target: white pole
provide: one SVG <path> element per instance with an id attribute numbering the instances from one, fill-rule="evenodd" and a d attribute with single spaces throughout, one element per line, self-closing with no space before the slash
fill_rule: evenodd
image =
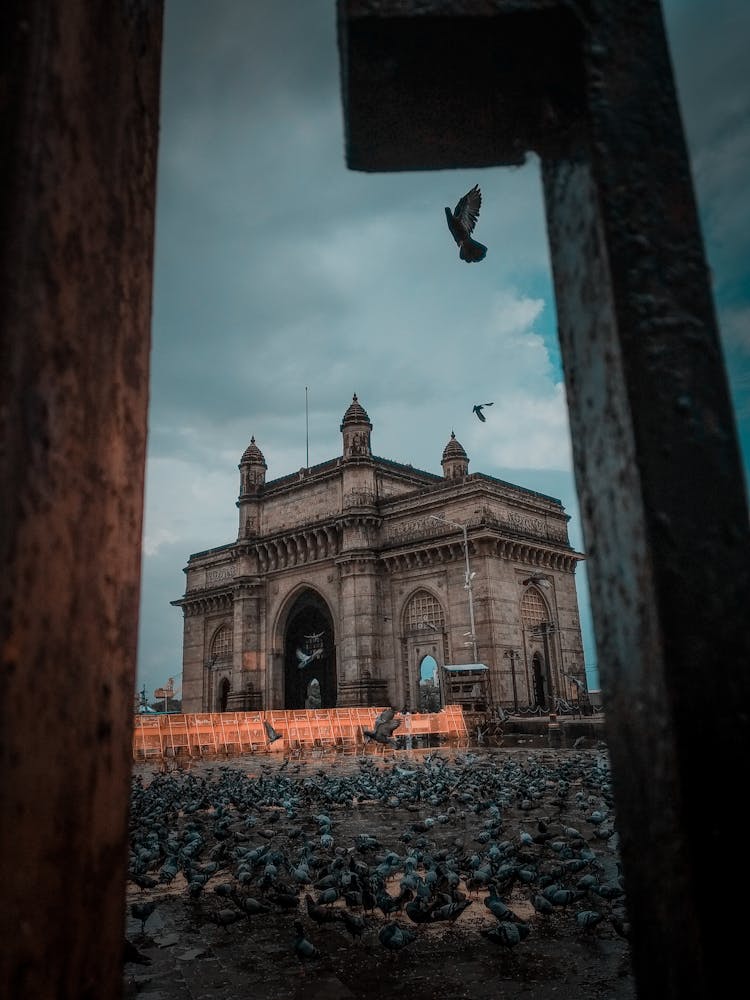
<path id="1" fill-rule="evenodd" d="M 305 390 L 305 401 L 306 423 L 306 468 L 309 469 L 309 425 L 308 402 L 308 388 L 306 385 Z"/>
<path id="2" fill-rule="evenodd" d="M 478 662 L 478 654 L 476 636 L 472 588 L 472 582 L 469 558 L 467 526 L 464 524 L 450 520 L 444 516 L 430 515 L 426 515 L 431 519 L 460 528 L 463 534 L 463 540 L 465 555 L 465 584 L 468 594 L 468 598 L 472 648 L 473 650 L 473 662 Z"/>
<path id="3" fill-rule="evenodd" d="M 464 538 L 466 574 L 466 584 L 468 595 L 471 636 L 473 654 L 473 662 L 477 663 L 478 659 L 472 591 L 472 582 L 469 559 L 467 528 L 466 525 L 461 525 Z"/>

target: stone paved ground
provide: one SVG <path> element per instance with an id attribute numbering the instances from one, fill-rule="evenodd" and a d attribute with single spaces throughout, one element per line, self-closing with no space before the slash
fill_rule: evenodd
<path id="1" fill-rule="evenodd" d="M 340 922 L 318 926 L 307 917 L 303 903 L 295 914 L 278 910 L 222 928 L 209 921 L 210 914 L 227 905 L 212 889 L 227 878 L 226 870 L 213 876 L 198 899 L 189 899 L 182 874 L 170 884 L 143 891 L 130 882 L 127 895 L 127 936 L 150 961 L 150 965 L 125 965 L 125 996 L 142 1000 L 272 1000 L 388 997 L 431 998 L 510 998 L 534 995 L 535 1000 L 569 997 L 579 1000 L 635 1000 L 635 990 L 630 968 L 627 942 L 605 921 L 588 936 L 577 927 L 572 912 L 560 911 L 542 918 L 531 908 L 525 887 L 516 884 L 506 901 L 528 922 L 532 933 L 512 952 L 483 938 L 478 931 L 495 923 L 479 893 L 454 926 L 439 924 L 422 927 L 417 940 L 395 956 L 382 947 L 376 935 L 387 919 L 378 911 L 366 915 L 367 929 L 362 940 L 353 943 Z M 435 812 L 434 806 L 390 808 L 379 802 L 367 802 L 354 809 L 336 811 L 333 816 L 337 843 L 352 842 L 358 833 L 375 831 L 384 848 L 404 854 L 403 833 L 412 823 Z M 221 767 L 239 768 L 245 773 L 271 775 L 282 766 L 299 778 L 357 770 L 358 759 L 328 757 L 286 761 L 241 757 L 225 763 L 199 762 L 191 770 L 213 780 Z M 568 750 L 552 751 L 529 742 L 528 746 L 471 750 L 485 764 L 490 759 L 499 766 L 507 755 L 548 764 Z M 460 822 L 438 827 L 429 835 L 453 843 L 460 839 L 467 854 L 478 848 L 474 839 L 485 817 L 467 811 Z M 321 951 L 321 959 L 302 971 L 293 949 L 295 916 L 303 920 L 306 934 Z M 536 822 L 536 812 L 513 814 L 509 809 L 502 836 L 510 838 Z M 141 935 L 141 924 L 130 915 L 131 902 L 151 898 L 157 904 Z M 420 755 L 404 753 L 378 762 L 383 767 L 419 765 Z M 587 828 L 586 833 L 611 877 L 615 860 Z M 147 783 L 154 768 L 136 768 Z M 564 818 L 581 828 L 581 814 Z M 401 913 L 395 919 L 413 928 L 408 918 Z M 389 889 L 398 892 L 399 875 Z"/>

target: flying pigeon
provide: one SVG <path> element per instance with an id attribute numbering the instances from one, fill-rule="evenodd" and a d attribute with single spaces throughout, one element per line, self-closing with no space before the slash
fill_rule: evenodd
<path id="1" fill-rule="evenodd" d="M 303 669 L 308 666 L 310 662 L 321 657 L 323 651 L 321 646 L 310 654 L 306 654 L 298 648 L 296 651 L 296 655 L 298 660 L 298 665 L 299 669 Z"/>
<path id="2" fill-rule="evenodd" d="M 397 746 L 396 742 L 392 737 L 393 732 L 401 725 L 401 720 L 394 718 L 395 713 L 393 709 L 387 709 L 376 718 L 373 730 L 365 729 L 361 730 L 366 738 L 386 745 Z"/>
<path id="3" fill-rule="evenodd" d="M 472 407 L 473 411 L 482 422 L 486 422 L 486 417 L 484 416 L 482 411 L 484 407 L 491 406 L 494 404 L 490 402 L 483 404 L 477 404 Z"/>
<path id="4" fill-rule="evenodd" d="M 481 192 L 477 184 L 469 192 L 460 199 L 452 213 L 449 208 L 445 207 L 446 216 L 449 229 L 460 250 L 460 259 L 469 262 L 481 261 L 486 256 L 487 247 L 470 237 L 477 221 L 481 203 Z"/>
<path id="5" fill-rule="evenodd" d="M 278 733 L 274 728 L 267 720 L 263 720 L 263 724 L 266 732 L 269 745 L 277 740 L 282 738 L 282 734 Z"/>

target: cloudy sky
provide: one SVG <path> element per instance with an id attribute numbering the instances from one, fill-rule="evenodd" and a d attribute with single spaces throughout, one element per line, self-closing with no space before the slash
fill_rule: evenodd
<path id="1" fill-rule="evenodd" d="M 166 0 L 153 323 L 152 376 L 138 681 L 149 692 L 173 675 L 180 688 L 182 614 L 168 603 L 185 592 L 183 568 L 190 553 L 233 541 L 237 533 L 238 460 L 253 434 L 267 461 L 269 480 L 296 470 L 306 463 L 305 389 L 308 385 L 310 464 L 341 454 L 340 420 L 355 391 L 371 416 L 373 452 L 439 474 L 441 452 L 453 429 L 470 456 L 470 471 L 486 473 L 558 497 L 571 515 L 571 540 L 584 549 L 574 486 L 538 162 L 532 157 L 523 168 L 386 174 L 354 173 L 345 167 L 334 0 Z M 750 201 L 746 184 L 750 154 L 750 4 L 745 0 L 665 0 L 664 7 L 746 469 L 750 464 Z M 473 266 L 460 262 L 442 212 L 477 182 L 484 200 L 475 236 L 490 247 L 486 261 Z M 596 658 L 584 567 L 578 579 L 589 684 L 597 687 Z M 473 403 L 494 401 L 485 425 L 472 416 Z"/>

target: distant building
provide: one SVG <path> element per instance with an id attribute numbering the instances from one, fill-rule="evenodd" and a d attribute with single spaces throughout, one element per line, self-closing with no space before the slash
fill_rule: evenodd
<path id="1" fill-rule="evenodd" d="M 172 602 L 184 612 L 182 703 L 185 712 L 288 708 L 387 704 L 419 710 L 421 665 L 427 656 L 435 659 L 438 696 L 444 698 L 443 667 L 477 661 L 486 664 L 490 702 L 507 707 L 550 704 L 553 698 L 568 698 L 572 677 L 586 685 L 574 572 L 581 555 L 568 542 L 568 517 L 559 500 L 480 473 L 468 474 L 469 456 L 452 433 L 442 452 L 442 476 L 371 454 L 371 421 L 355 395 L 342 419 L 342 456 L 266 483 L 266 459 L 253 439 L 240 460 L 239 531 L 236 541 L 189 556 L 185 596 Z M 464 537 L 468 540 L 469 577 L 467 581 Z"/>

